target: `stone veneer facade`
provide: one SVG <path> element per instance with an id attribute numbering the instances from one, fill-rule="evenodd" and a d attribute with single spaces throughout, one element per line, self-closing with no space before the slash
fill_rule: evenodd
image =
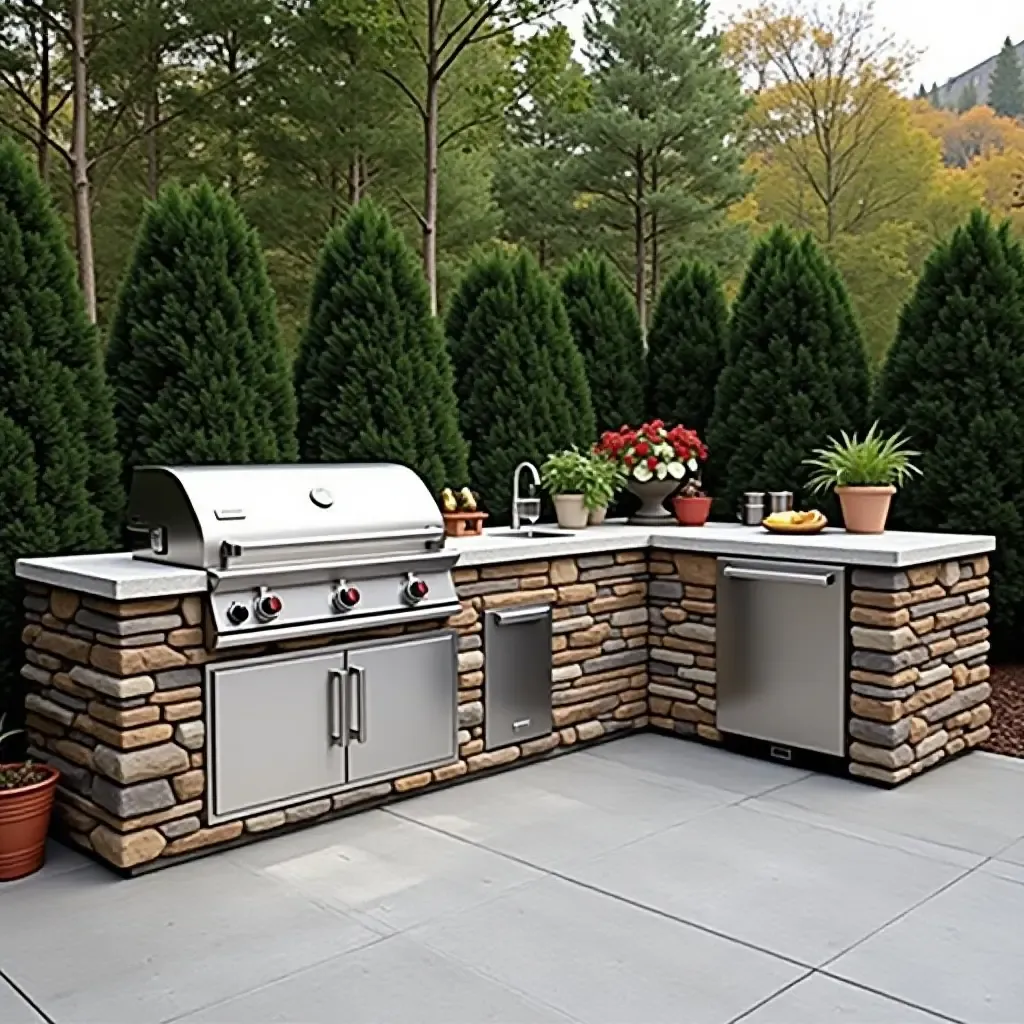
<path id="1" fill-rule="evenodd" d="M 612 553 L 454 570 L 463 611 L 446 623 L 459 634 L 458 759 L 443 767 L 310 800 L 255 816 L 211 825 L 207 820 L 204 663 L 437 628 L 438 623 L 219 652 L 206 650 L 203 594 L 118 603 L 29 583 L 24 634 L 27 723 L 33 755 L 56 765 L 63 773 L 57 808 L 57 827 L 68 839 L 124 872 L 172 863 L 188 855 L 339 815 L 495 768 L 542 758 L 625 731 L 647 728 L 721 743 L 716 721 L 716 558 L 655 550 Z M 849 772 L 863 778 L 892 785 L 988 738 L 988 560 L 980 557 L 899 572 L 851 571 Z M 484 683 L 483 614 L 487 609 L 541 603 L 553 605 L 553 730 L 547 737 L 484 751 Z"/>
<path id="2" fill-rule="evenodd" d="M 622 553 L 454 570 L 463 611 L 448 621 L 217 652 L 205 648 L 205 596 L 195 595 L 118 603 L 35 584 L 27 584 L 24 677 L 29 685 L 25 711 L 32 756 L 53 763 L 63 773 L 55 815 L 59 833 L 124 872 L 159 866 L 203 850 L 346 813 L 405 794 L 647 725 L 647 553 Z M 352 789 L 239 820 L 210 825 L 207 820 L 204 663 L 439 628 L 447 626 L 458 631 L 458 757 L 439 769 Z M 553 730 L 547 737 L 484 751 L 483 614 L 487 609 L 548 602 L 553 606 Z"/>

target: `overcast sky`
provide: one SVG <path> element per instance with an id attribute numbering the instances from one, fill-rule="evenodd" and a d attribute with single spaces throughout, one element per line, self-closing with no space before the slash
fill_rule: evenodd
<path id="1" fill-rule="evenodd" d="M 914 79 L 914 83 L 942 83 L 996 53 L 1008 34 L 1016 43 L 1024 39 L 1024 2 L 1020 0 L 876 0 L 876 15 L 880 26 L 923 51 Z M 715 17 L 723 21 L 736 12 L 754 5 L 752 0 L 710 0 Z M 578 38 L 587 4 L 586 0 L 582 1 L 563 18 Z"/>

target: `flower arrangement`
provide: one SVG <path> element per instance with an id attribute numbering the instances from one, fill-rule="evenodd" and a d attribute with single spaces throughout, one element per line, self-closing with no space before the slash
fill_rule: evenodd
<path id="1" fill-rule="evenodd" d="M 697 478 L 701 464 L 707 460 L 708 451 L 698 434 L 682 425 L 667 428 L 662 420 L 654 420 L 636 429 L 624 425 L 619 431 L 604 432 L 594 451 L 620 464 L 628 477 L 640 483 L 656 480 Z"/>

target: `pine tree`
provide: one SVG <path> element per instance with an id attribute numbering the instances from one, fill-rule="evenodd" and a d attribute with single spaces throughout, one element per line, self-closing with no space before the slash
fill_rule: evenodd
<path id="1" fill-rule="evenodd" d="M 17 637 L 21 627 L 20 589 L 13 577 L 13 562 L 18 557 L 101 550 L 117 541 L 123 500 L 114 436 L 111 396 L 103 376 L 96 333 L 87 320 L 63 226 L 38 175 L 15 144 L 0 143 L 0 695 L 14 674 L 20 648 Z"/>
<path id="2" fill-rule="evenodd" d="M 1024 116 L 1024 80 L 1017 50 L 1011 39 L 1007 37 L 998 58 L 990 81 L 988 105 L 1000 116 L 1014 118 Z"/>
<path id="3" fill-rule="evenodd" d="M 431 314 L 428 288 L 418 260 L 403 237 L 379 208 L 363 202 L 328 236 L 319 261 L 306 332 L 294 367 L 299 410 L 298 432 L 301 457 L 307 461 L 394 461 L 415 469 L 435 493 L 449 485 L 464 486 L 467 482 L 467 449 L 459 430 L 452 369 L 441 325 Z"/>
<path id="4" fill-rule="evenodd" d="M 498 522 L 507 518 L 511 506 L 512 472 L 525 459 L 538 465 L 549 453 L 575 445 L 587 448 L 595 439 L 595 422 L 583 358 L 575 346 L 558 290 L 543 276 L 534 258 L 525 252 L 515 256 L 500 251 L 480 257 L 469 268 L 457 290 L 446 325 L 454 366 L 462 429 L 470 448 L 470 478 Z"/>
<path id="5" fill-rule="evenodd" d="M 818 504 L 807 488 L 808 470 L 802 463 L 816 448 L 841 431 L 864 430 L 868 411 L 869 373 L 859 330 L 842 282 L 810 236 L 797 241 L 784 228 L 777 228 L 756 250 L 734 306 L 724 371 L 719 382 L 709 434 L 709 481 L 724 513 L 731 514 L 744 490 L 793 490 L 799 503 Z"/>
<path id="6" fill-rule="evenodd" d="M 120 444 L 128 469 L 143 463 L 195 464 L 272 463 L 296 459 L 294 395 L 287 360 L 280 343 L 273 296 L 258 240 L 230 198 L 205 183 L 188 191 L 170 185 L 146 211 L 117 303 L 107 358 L 108 373 L 115 389 L 115 408 Z"/>
<path id="7" fill-rule="evenodd" d="M 965 113 L 973 109 L 979 105 L 979 96 L 977 87 L 975 82 L 971 79 L 961 91 L 957 104 L 957 109 L 959 113 Z"/>
<path id="8" fill-rule="evenodd" d="M 621 279 L 607 259 L 584 252 L 567 267 L 561 278 L 561 292 L 573 338 L 584 359 L 598 433 L 619 428 L 624 424 L 640 425 L 644 416 L 645 353 L 641 328 L 633 300 Z"/>
<path id="9" fill-rule="evenodd" d="M 939 109 L 943 106 L 939 87 L 937 83 L 933 83 L 932 87 L 928 94 L 928 99 L 930 103 L 934 108 Z"/>
<path id="10" fill-rule="evenodd" d="M 886 431 L 904 430 L 921 456 L 916 460 L 923 473 L 897 495 L 893 509 L 894 524 L 913 529 L 995 534 L 999 541 L 992 559 L 992 619 L 998 643 L 1004 647 L 1024 629 L 1024 252 L 1006 223 L 997 229 L 980 211 L 935 250 L 925 267 L 916 290 L 904 310 L 897 335 L 881 374 L 875 408 Z"/>
<path id="11" fill-rule="evenodd" d="M 714 269 L 697 262 L 683 263 L 667 281 L 658 299 L 648 340 L 648 377 L 647 411 L 649 416 L 662 419 L 669 424 L 681 423 L 705 436 L 712 415 L 717 385 L 724 366 L 728 327 L 728 308 L 720 280 Z"/>
<path id="12" fill-rule="evenodd" d="M 928 100 L 928 91 L 923 83 L 921 83 L 917 92 L 915 95 L 915 99 L 920 100 Z"/>

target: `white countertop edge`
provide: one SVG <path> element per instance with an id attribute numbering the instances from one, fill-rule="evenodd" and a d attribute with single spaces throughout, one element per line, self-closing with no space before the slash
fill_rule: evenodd
<path id="1" fill-rule="evenodd" d="M 559 537 L 519 538 L 496 532 L 477 537 L 448 539 L 448 549 L 459 552 L 458 568 L 658 548 L 663 550 L 720 556 L 765 558 L 869 568 L 898 569 L 940 561 L 982 555 L 996 549 L 994 536 L 901 533 L 894 531 L 878 536 L 851 535 L 836 529 L 811 537 L 780 536 L 732 524 L 710 524 L 702 528 L 669 527 L 662 529 L 615 524 L 596 527 Z M 134 559 L 130 552 L 73 556 L 19 559 L 14 567 L 18 578 L 117 601 L 124 601 L 202 593 L 208 589 L 206 572 Z"/>

